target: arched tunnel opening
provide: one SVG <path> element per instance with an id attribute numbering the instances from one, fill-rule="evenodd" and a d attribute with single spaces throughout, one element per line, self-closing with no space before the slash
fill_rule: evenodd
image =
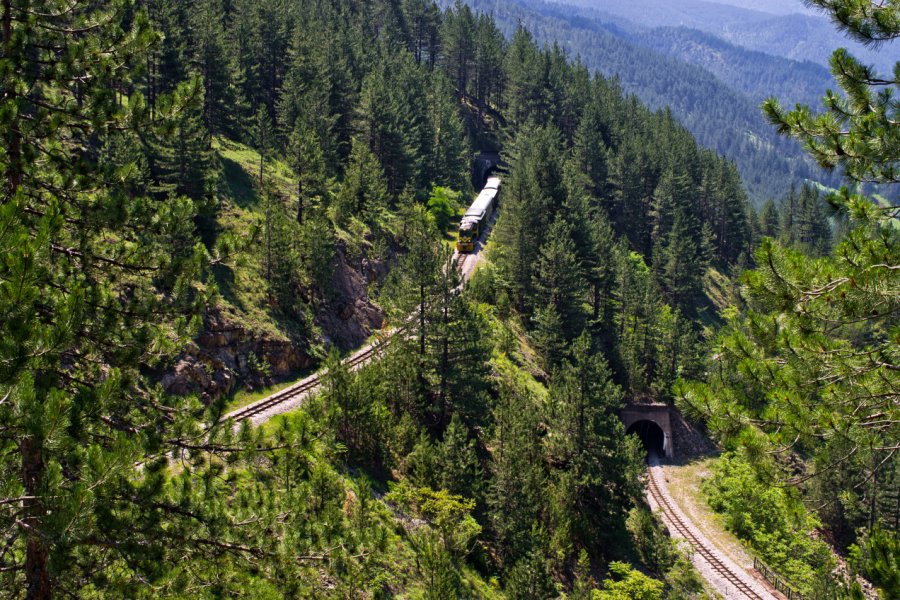
<path id="1" fill-rule="evenodd" d="M 665 456 L 664 447 L 664 443 L 665 437 L 663 429 L 655 422 L 647 420 L 641 420 L 634 423 L 627 429 L 626 433 L 638 436 L 647 450 L 648 454 L 655 454 L 661 458 Z"/>

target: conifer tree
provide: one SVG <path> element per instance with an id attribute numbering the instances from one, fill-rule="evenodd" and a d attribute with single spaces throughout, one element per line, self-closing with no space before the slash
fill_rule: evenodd
<path id="1" fill-rule="evenodd" d="M 402 8 L 408 31 L 409 47 L 417 64 L 426 64 L 433 70 L 438 57 L 440 46 L 440 39 L 439 30 L 441 19 L 441 14 L 436 4 L 429 0 L 403 0 Z"/>
<path id="2" fill-rule="evenodd" d="M 233 65 L 228 51 L 227 38 L 223 34 L 226 28 L 226 5 L 224 0 L 197 0 L 188 13 L 189 31 L 191 36 L 192 68 L 202 77 L 205 90 L 203 108 L 203 118 L 206 128 L 212 136 L 235 132 L 235 117 L 239 116 L 237 92 L 233 76 Z"/>
<path id="3" fill-rule="evenodd" d="M 491 105 L 495 106 L 499 105 L 499 97 L 504 89 L 503 59 L 506 40 L 489 14 L 481 13 L 476 18 L 474 49 L 474 94 L 479 106 L 482 110 Z"/>
<path id="4" fill-rule="evenodd" d="M 515 140 L 512 155 L 513 164 L 510 176 L 504 185 L 503 198 L 504 208 L 492 236 L 496 243 L 493 253 L 497 266 L 519 307 L 524 308 L 532 297 L 533 283 L 533 267 L 537 262 L 540 245 L 539 241 L 545 238 L 557 213 L 562 207 L 566 198 L 562 159 L 559 152 L 560 142 L 559 132 L 551 127 L 528 126 L 522 129 Z"/>
<path id="5" fill-rule="evenodd" d="M 475 54 L 474 41 L 476 20 L 470 7 L 461 0 L 457 0 L 453 7 L 444 14 L 442 36 L 444 46 L 443 50 L 446 58 L 446 66 L 448 74 L 454 82 L 457 92 L 462 96 L 467 96 Z"/>
<path id="6" fill-rule="evenodd" d="M 251 131 L 253 146 L 259 156 L 259 167 L 258 184 L 260 189 L 264 189 L 264 164 L 266 159 L 270 158 L 270 154 L 273 150 L 275 141 L 271 118 L 266 107 L 261 105 L 256 112 Z"/>
<path id="7" fill-rule="evenodd" d="M 769 199 L 763 206 L 759 214 L 759 228 L 762 235 L 768 237 L 777 238 L 780 230 L 779 223 L 779 216 L 778 209 L 774 201 Z"/>
<path id="8" fill-rule="evenodd" d="M 301 118 L 297 122 L 289 137 L 287 150 L 290 166 L 297 179 L 297 202 L 296 219 L 299 224 L 303 224 L 305 209 L 310 199 L 325 196 L 325 166 L 322 149 L 318 135 L 315 130 L 305 124 Z"/>
<path id="9" fill-rule="evenodd" d="M 552 362 L 561 359 L 569 342 L 579 334 L 583 326 L 583 316 L 581 308 L 582 281 L 576 255 L 569 228 L 562 219 L 558 219 L 549 229 L 543 241 L 535 271 L 533 286 L 535 291 L 536 321 L 535 339 L 545 356 Z"/>
<path id="10" fill-rule="evenodd" d="M 151 465 L 136 475 L 133 464 L 182 442 L 197 431 L 190 403 L 174 401 L 146 383 L 142 369 L 156 367 L 192 333 L 200 297 L 193 286 L 205 256 L 192 234 L 195 204 L 182 196 L 159 202 L 138 193 L 134 162 L 98 162 L 102 146 L 113 133 L 152 127 L 150 108 L 132 77 L 160 37 L 150 28 L 147 14 L 129 2 L 60 4 L 9 0 L 0 10 L 3 37 L 0 61 L 0 176 L 4 182 L 0 199 L 0 340 L 0 477 L 5 495 L 0 516 L 4 550 L 0 558 L 0 587 L 33 599 L 114 590 L 123 579 L 98 575 L 102 570 L 155 580 L 172 552 L 203 553 L 187 520 L 180 523 L 160 469 Z M 174 97 L 155 96 L 155 120 L 167 122 L 191 98 L 199 98 L 198 82 L 176 87 Z"/>
<path id="11" fill-rule="evenodd" d="M 488 492 L 489 514 L 492 529 L 502 549 L 504 562 L 512 564 L 537 544 L 533 529 L 539 525 L 540 499 L 546 484 L 545 475 L 540 465 L 541 457 L 539 445 L 537 416 L 535 410 L 535 400 L 527 390 L 517 388 L 513 382 L 505 381 L 501 384 L 495 413 L 496 425 L 495 450 L 492 454 L 492 476 Z"/>
<path id="12" fill-rule="evenodd" d="M 452 92 L 451 84 L 442 73 L 434 73 L 430 79 L 431 83 L 428 95 L 430 130 L 432 134 L 428 172 L 432 174 L 430 183 L 453 188 L 461 191 L 470 188 L 467 180 L 468 170 L 468 149 L 465 145 L 465 130 L 459 115 L 459 109 Z"/>
<path id="13" fill-rule="evenodd" d="M 504 70 L 506 83 L 504 107 L 508 118 L 514 123 L 521 126 L 531 121 L 538 123 L 545 122 L 546 110 L 544 88 L 546 71 L 545 70 L 544 57 L 538 50 L 531 34 L 521 23 L 510 41 L 505 57 Z"/>
<path id="14" fill-rule="evenodd" d="M 629 459 L 625 451 L 624 434 L 615 417 L 623 393 L 611 380 L 611 374 L 602 354 L 592 353 L 590 338 L 584 333 L 572 345 L 572 361 L 564 363 L 553 379 L 550 389 L 547 420 L 550 431 L 545 441 L 548 458 L 557 468 L 554 474 L 555 498 L 559 499 L 555 518 L 570 524 L 571 530 L 566 538 L 577 540 L 580 545 L 596 551 L 604 540 L 611 541 L 624 519 L 623 510 L 636 486 L 636 482 L 627 482 L 627 476 L 634 470 L 624 466 Z"/>
<path id="15" fill-rule="evenodd" d="M 458 415 L 454 415 L 444 434 L 444 438 L 439 447 L 437 460 L 439 484 L 441 488 L 475 501 L 481 499 L 483 492 L 481 488 L 482 482 L 481 468 L 476 451 L 474 440 L 470 439 L 468 430 Z"/>
<path id="16" fill-rule="evenodd" d="M 881 500 L 897 462 L 900 417 L 897 400 L 900 395 L 897 316 L 900 302 L 896 289 L 896 271 L 900 262 L 900 234 L 890 220 L 898 208 L 879 206 L 845 188 L 828 200 L 850 218 L 852 228 L 827 259 L 815 259 L 766 239 L 757 251 L 758 269 L 745 275 L 747 308 L 742 315 L 733 314 L 717 345 L 715 368 L 706 384 L 683 384 L 678 391 L 682 407 L 706 417 L 711 427 L 730 443 L 742 442 L 757 465 L 764 469 L 781 468 L 782 478 L 802 486 L 817 500 L 833 531 L 857 531 L 879 525 L 886 517 Z M 812 155 L 826 167 L 842 166 L 852 182 L 896 183 L 896 159 L 900 128 L 896 126 L 897 106 L 885 89 L 897 86 L 897 80 L 883 81 L 840 49 L 832 57 L 833 71 L 845 94 L 827 93 L 825 114 L 815 115 L 805 106 L 785 113 L 773 99 L 765 104 L 766 113 L 781 131 L 803 141 Z M 900 37 L 900 7 L 845 0 L 815 0 L 842 28 L 861 40 L 875 41 Z M 786 205 L 782 236 L 790 238 L 805 218 L 793 190 Z M 804 460 L 801 472 L 783 458 L 789 452 Z"/>
<path id="17" fill-rule="evenodd" d="M 357 217 L 372 227 L 376 227 L 380 224 L 384 210 L 389 206 L 390 198 L 383 170 L 377 158 L 359 138 L 353 140 L 353 148 L 345 176 L 333 208 L 335 223 L 344 227 L 352 217 Z"/>

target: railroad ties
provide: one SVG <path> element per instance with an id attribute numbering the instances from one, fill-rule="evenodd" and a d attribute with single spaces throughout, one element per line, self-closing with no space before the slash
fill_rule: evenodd
<path id="1" fill-rule="evenodd" d="M 320 387 L 322 382 L 320 374 L 315 374 L 266 398 L 234 411 L 224 417 L 238 423 L 252 419 L 267 412 L 273 408 L 308 394 Z M 356 370 L 368 362 L 385 344 L 387 340 L 380 343 L 372 345 L 348 359 L 344 363 L 351 372 Z"/>
<path id="2" fill-rule="evenodd" d="M 684 521 L 672 505 L 667 496 L 661 491 L 652 467 L 648 471 L 648 489 L 652 497 L 664 514 L 666 520 L 692 547 L 707 563 L 713 570 L 738 591 L 742 597 L 752 600 L 771 600 L 772 596 L 761 594 L 751 586 L 747 584 L 741 576 L 733 571 L 728 565 L 719 558 L 718 552 L 712 549 L 694 534 L 692 530 Z"/>

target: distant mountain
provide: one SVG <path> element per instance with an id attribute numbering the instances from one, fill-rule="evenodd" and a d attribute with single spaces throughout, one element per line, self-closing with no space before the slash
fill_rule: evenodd
<path id="1" fill-rule="evenodd" d="M 796 0 L 757 0 L 746 2 L 734 0 L 553 0 L 557 4 L 565 4 L 595 10 L 602 15 L 609 15 L 623 29 L 669 27 L 687 27 L 703 31 L 745 48 L 799 61 L 811 61 L 827 67 L 831 55 L 836 48 L 845 47 L 861 60 L 886 73 L 891 71 L 898 53 L 889 51 L 890 46 L 875 50 L 865 47 L 839 32 L 827 18 L 810 9 L 801 11 Z"/>
<path id="2" fill-rule="evenodd" d="M 677 27 L 681 26 L 709 31 L 710 24 L 725 28 L 746 23 L 763 22 L 772 18 L 772 14 L 724 4 L 699 0 L 549 0 L 556 4 L 576 6 L 623 18 L 638 26 L 651 28 L 667 26 Z"/>
<path id="3" fill-rule="evenodd" d="M 641 46 L 705 69 L 713 74 L 731 88 L 745 95 L 753 101 L 760 102 L 769 96 L 775 96 L 786 105 L 802 103 L 818 108 L 825 89 L 836 87 L 833 78 L 827 68 L 812 62 L 799 62 L 760 52 L 748 50 L 724 41 L 712 35 L 697 30 L 684 28 L 657 28 L 652 30 L 630 35 L 630 39 Z"/>
<path id="4" fill-rule="evenodd" d="M 802 0 L 709 0 L 717 4 L 725 4 L 767 13 L 778 15 L 800 14 L 815 15 L 821 14 L 817 10 L 806 6 Z"/>

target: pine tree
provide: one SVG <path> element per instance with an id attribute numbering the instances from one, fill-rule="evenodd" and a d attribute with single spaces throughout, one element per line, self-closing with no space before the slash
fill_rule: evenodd
<path id="1" fill-rule="evenodd" d="M 778 209 L 774 201 L 770 199 L 763 206 L 759 216 L 759 228 L 762 235 L 768 237 L 777 238 L 780 230 Z"/>
<path id="2" fill-rule="evenodd" d="M 404 238 L 408 251 L 402 261 L 401 268 L 392 272 L 390 280 L 386 283 L 383 297 L 389 308 L 389 315 L 398 323 L 406 324 L 408 334 L 415 344 L 417 365 L 416 372 L 419 388 L 419 399 L 427 404 L 424 410 L 428 415 L 430 425 L 442 421 L 442 407 L 431 406 L 428 385 L 429 362 L 428 344 L 432 334 L 432 323 L 429 319 L 429 305 L 440 280 L 439 270 L 444 264 L 445 248 L 438 243 L 437 234 L 430 216 L 422 206 L 411 206 Z"/>
<path id="3" fill-rule="evenodd" d="M 533 282 L 537 321 L 534 336 L 544 355 L 551 364 L 562 357 L 569 342 L 579 334 L 583 326 L 583 316 L 581 308 L 582 281 L 570 230 L 563 220 L 559 219 L 548 230 L 541 247 Z"/>
<path id="4" fill-rule="evenodd" d="M 498 107 L 504 87 L 503 59 L 505 46 L 505 38 L 490 15 L 482 13 L 478 15 L 475 29 L 474 52 L 474 94 L 479 106 L 482 110 L 489 106 Z"/>
<path id="5" fill-rule="evenodd" d="M 887 80 L 875 73 L 872 68 L 859 62 L 844 48 L 834 51 L 831 60 L 832 72 L 844 94 L 829 92 L 825 100 L 826 112 L 815 116 L 808 106 L 787 113 L 773 97 L 764 104 L 765 114 L 781 133 L 797 138 L 823 167 L 830 169 L 841 166 L 852 181 L 900 182 L 895 156 L 900 155 L 900 129 L 896 126 L 899 109 L 890 94 L 882 93 L 889 86 L 897 86 L 896 68 Z M 863 43 L 874 44 L 900 38 L 900 22 L 897 17 L 898 8 L 894 5 L 882 6 L 848 0 L 810 0 L 813 4 L 826 10 L 841 30 Z M 849 190 L 843 190 L 843 200 L 861 210 L 859 197 L 851 198 Z"/>
<path id="6" fill-rule="evenodd" d="M 204 301 L 193 286 L 204 257 L 193 235 L 194 203 L 183 196 L 160 202 L 136 193 L 137 168 L 133 162 L 97 162 L 102 146 L 118 130 L 126 140 L 137 129 L 155 126 L 133 76 L 159 38 L 149 25 L 147 14 L 125 2 L 72 4 L 61 11 L 58 2 L 3 2 L 0 115 L 2 197 L 0 201 L 0 314 L 0 397 L 4 398 L 0 412 L 0 478 L 4 483 L 4 502 L 18 509 L 0 515 L 5 550 L 0 558 L 0 587 L 34 599 L 108 591 L 115 596 L 118 579 L 99 575 L 104 569 L 154 579 L 173 553 L 203 554 L 192 538 L 194 528 L 170 511 L 174 490 L 166 490 L 164 471 L 148 465 L 141 475 L 134 472 L 134 463 L 171 448 L 196 432 L 191 404 L 166 398 L 145 382 L 143 368 L 155 368 L 194 332 L 197 303 Z M 156 122 L 168 122 L 199 89 L 195 82 L 176 87 L 173 98 L 155 97 Z"/>
<path id="7" fill-rule="evenodd" d="M 191 65 L 202 78 L 205 90 L 203 109 L 203 118 L 206 128 L 213 136 L 236 131 L 234 119 L 240 115 L 236 109 L 237 91 L 233 77 L 233 66 L 228 52 L 227 39 L 222 34 L 226 27 L 226 6 L 224 0 L 196 0 L 188 14 L 192 56 Z"/>
<path id="8" fill-rule="evenodd" d="M 521 126 L 529 122 L 540 123 L 545 121 L 546 111 L 544 87 L 546 73 L 544 58 L 537 49 L 531 33 L 520 24 L 513 36 L 506 53 L 504 65 L 505 78 L 506 82 L 504 107 L 508 118 L 514 123 Z"/>
<path id="9" fill-rule="evenodd" d="M 557 520 L 570 524 L 571 530 L 565 538 L 595 551 L 614 538 L 624 519 L 623 511 L 636 484 L 626 479 L 633 470 L 625 466 L 629 459 L 624 452 L 624 434 L 614 414 L 622 399 L 622 392 L 611 380 L 611 373 L 602 355 L 592 353 L 589 335 L 583 334 L 572 345 L 572 362 L 565 362 L 554 376 L 551 386 L 546 420 L 550 430 L 545 442 L 548 459 L 555 467 L 553 486 L 561 493 L 550 494 L 561 501 L 553 509 Z"/>
<path id="10" fill-rule="evenodd" d="M 287 152 L 289 159 L 289 164 L 297 179 L 297 202 L 296 219 L 299 224 L 303 224 L 305 208 L 311 199 L 325 196 L 325 166 L 322 148 L 316 131 L 302 122 L 299 118 L 288 140 Z"/>
<path id="11" fill-rule="evenodd" d="M 440 487 L 453 493 L 469 499 L 478 500 L 482 497 L 482 475 L 474 441 L 469 438 L 469 431 L 458 416 L 454 415 L 448 427 L 444 433 L 444 437 L 438 449 L 437 471 Z"/>
<path id="12" fill-rule="evenodd" d="M 264 188 L 264 164 L 266 159 L 269 158 L 274 147 L 275 139 L 271 118 L 265 106 L 259 106 L 255 116 L 251 131 L 253 146 L 259 156 L 259 167 L 258 184 L 261 190 Z"/>
<path id="13" fill-rule="evenodd" d="M 551 127 L 535 127 L 529 126 L 522 129 L 515 140 L 512 155 L 513 166 L 503 191 L 503 210 L 492 236 L 496 243 L 493 251 L 493 258 L 519 308 L 525 308 L 532 297 L 533 283 L 533 268 L 537 261 L 541 240 L 545 237 L 558 212 L 566 200 L 562 161 L 559 150 L 560 144 L 559 132 Z"/>
<path id="14" fill-rule="evenodd" d="M 541 497 L 546 485 L 545 475 L 541 468 L 537 418 L 535 400 L 527 390 L 517 388 L 511 381 L 502 381 L 495 411 L 496 438 L 493 442 L 495 450 L 492 454 L 492 477 L 489 483 L 488 498 L 490 523 L 502 550 L 504 562 L 511 564 L 537 544 L 533 528 L 537 526 L 541 504 Z"/>
<path id="15" fill-rule="evenodd" d="M 333 206 L 334 222 L 340 226 L 345 226 L 351 218 L 355 217 L 360 219 L 371 227 L 378 228 L 381 224 L 384 212 L 389 205 L 390 199 L 384 173 L 377 158 L 363 141 L 355 137 L 353 141 L 353 148 L 341 188 Z"/>
<path id="16" fill-rule="evenodd" d="M 702 278 L 708 266 L 708 258 L 705 254 L 702 234 L 698 235 L 696 226 L 690 225 L 691 218 L 678 209 L 674 216 L 672 227 L 663 240 L 659 239 L 653 253 L 654 270 L 670 304 L 687 310 L 693 305 L 692 301 L 702 292 Z"/>
<path id="17" fill-rule="evenodd" d="M 459 109 L 452 92 L 451 83 L 440 73 L 436 73 L 431 76 L 431 85 L 429 91 L 429 118 L 432 135 L 430 146 L 430 158 L 427 171 L 431 174 L 431 183 L 452 188 L 460 191 L 469 189 L 468 178 L 468 149 L 465 144 L 465 130 L 459 115 Z"/>
<path id="18" fill-rule="evenodd" d="M 441 20 L 441 14 L 437 6 L 429 0 L 403 0 L 402 8 L 408 31 L 409 42 L 408 46 L 417 64 L 426 64 L 433 70 L 438 57 L 440 45 L 439 27 Z"/>
<path id="19" fill-rule="evenodd" d="M 461 1 L 457 0 L 453 7 L 444 14 L 442 33 L 443 49 L 448 75 L 454 82 L 457 92 L 463 96 L 467 95 L 475 56 L 474 41 L 476 20 L 469 6 Z"/>

